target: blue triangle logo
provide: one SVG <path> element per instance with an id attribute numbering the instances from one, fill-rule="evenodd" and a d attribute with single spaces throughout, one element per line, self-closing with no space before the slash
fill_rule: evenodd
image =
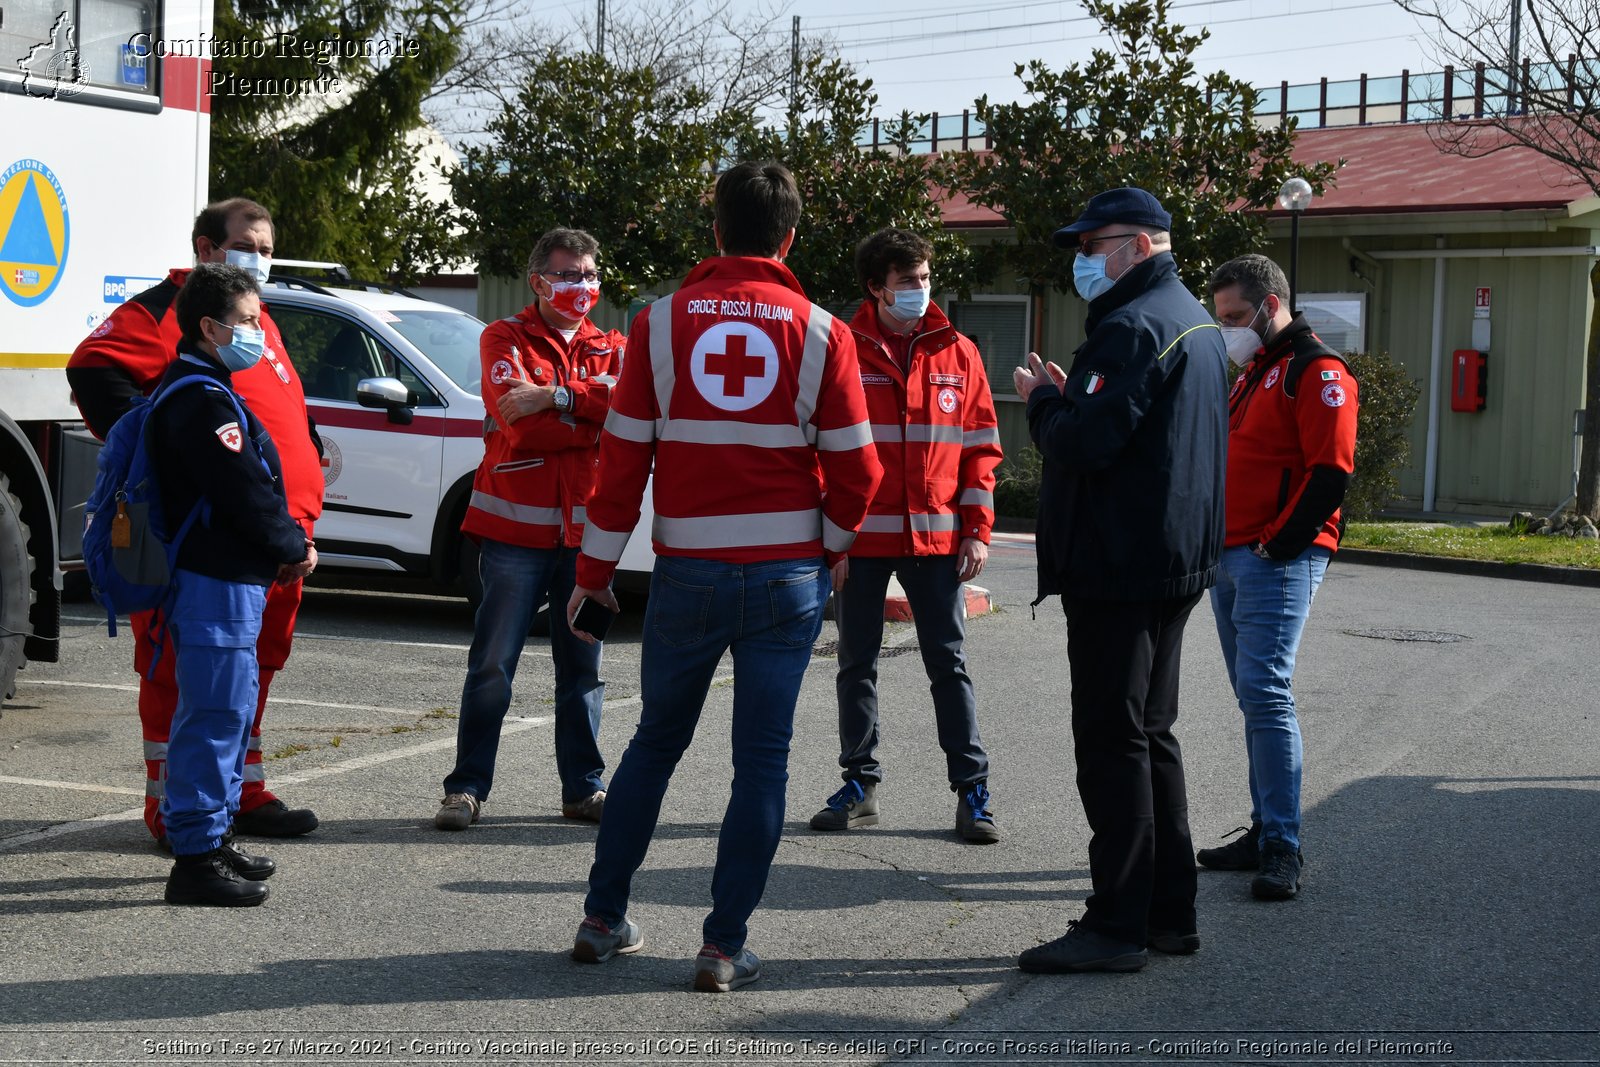
<path id="1" fill-rule="evenodd" d="M 0 247 L 0 261 L 33 265 L 58 266 L 57 252 L 47 226 L 37 187 L 38 177 L 30 174 L 24 177 L 24 187 L 3 243 Z"/>

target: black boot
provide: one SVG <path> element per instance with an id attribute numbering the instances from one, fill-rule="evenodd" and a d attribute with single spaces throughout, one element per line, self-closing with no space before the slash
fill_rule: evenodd
<path id="1" fill-rule="evenodd" d="M 249 811 L 241 811 L 234 816 L 234 828 L 247 836 L 281 838 L 300 836 L 309 833 L 318 827 L 318 817 L 310 809 L 289 809 L 283 801 L 275 798 Z"/>
<path id="2" fill-rule="evenodd" d="M 237 846 L 231 830 L 223 836 L 220 850 L 225 861 L 241 878 L 251 881 L 263 881 L 275 874 L 276 866 L 273 860 L 264 856 L 255 856 L 247 853 Z"/>
<path id="3" fill-rule="evenodd" d="M 168 904 L 231 907 L 246 907 L 259 905 L 268 898 L 269 888 L 260 881 L 248 881 L 241 878 L 228 861 L 223 847 L 199 855 L 178 856 L 169 876 L 164 898 Z"/>

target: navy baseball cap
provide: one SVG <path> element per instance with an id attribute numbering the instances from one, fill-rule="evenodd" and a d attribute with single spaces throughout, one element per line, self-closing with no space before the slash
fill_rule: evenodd
<path id="1" fill-rule="evenodd" d="M 1077 246 L 1080 234 L 1114 224 L 1143 226 L 1165 231 L 1171 228 L 1171 217 L 1154 195 L 1143 189 L 1135 187 L 1125 187 L 1101 193 L 1092 198 L 1076 221 L 1055 231 L 1052 242 L 1058 247 L 1069 248 Z"/>

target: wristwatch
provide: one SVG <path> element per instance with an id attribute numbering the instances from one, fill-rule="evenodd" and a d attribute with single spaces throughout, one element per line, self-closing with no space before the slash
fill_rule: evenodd
<path id="1" fill-rule="evenodd" d="M 565 386 L 559 385 L 554 388 L 553 399 L 554 406 L 559 412 L 567 413 L 571 411 L 572 405 L 572 395 L 569 388 Z"/>

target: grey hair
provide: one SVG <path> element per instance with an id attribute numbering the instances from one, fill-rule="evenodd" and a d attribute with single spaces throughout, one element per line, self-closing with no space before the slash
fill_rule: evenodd
<path id="1" fill-rule="evenodd" d="M 569 252 L 578 257 L 598 255 L 599 247 L 598 240 L 586 231 L 570 228 L 555 228 L 542 235 L 535 245 L 528 259 L 525 275 L 529 276 L 541 272 L 548 266 L 552 252 L 559 249 Z"/>
<path id="2" fill-rule="evenodd" d="M 1221 290 L 1238 285 L 1241 298 L 1250 305 L 1257 306 L 1270 294 L 1278 297 L 1280 303 L 1287 305 L 1289 301 L 1289 289 L 1287 279 L 1282 269 L 1268 257 L 1258 254 L 1247 254 L 1224 263 L 1212 274 L 1207 290 L 1212 297 Z"/>

